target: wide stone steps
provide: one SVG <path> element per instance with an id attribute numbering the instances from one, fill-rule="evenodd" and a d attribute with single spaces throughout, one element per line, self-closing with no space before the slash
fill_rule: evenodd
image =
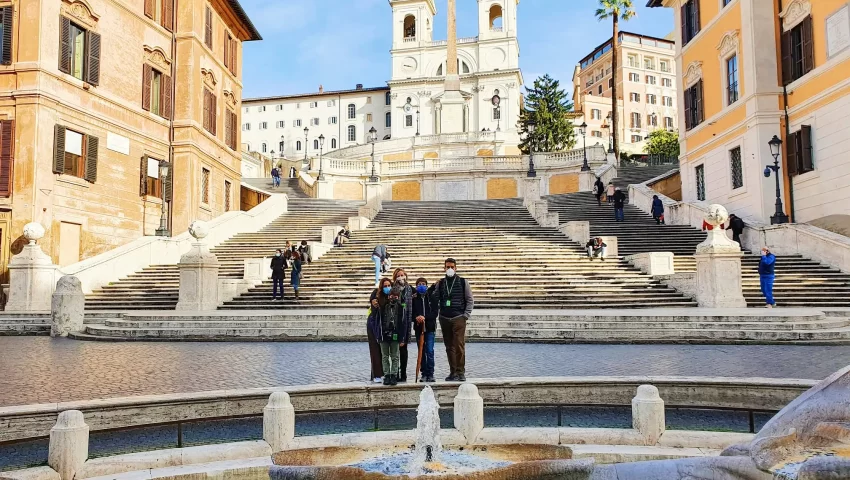
<path id="1" fill-rule="evenodd" d="M 613 180 L 614 185 L 620 187 L 627 193 L 627 189 L 630 184 L 640 184 L 659 176 L 679 167 L 676 165 L 660 165 L 650 166 L 628 165 L 617 168 L 618 177 Z"/>
<path id="2" fill-rule="evenodd" d="M 257 178 L 243 178 L 242 182 L 247 184 L 252 187 L 275 194 L 286 194 L 290 200 L 295 199 L 305 199 L 309 198 L 299 187 L 299 183 L 297 178 L 290 179 L 285 176 L 281 178 L 281 185 L 278 187 L 274 187 L 271 177 Z"/>

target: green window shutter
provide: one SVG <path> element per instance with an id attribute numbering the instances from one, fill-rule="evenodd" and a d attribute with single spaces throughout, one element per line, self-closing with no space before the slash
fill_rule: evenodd
<path id="1" fill-rule="evenodd" d="M 70 40 L 71 30 L 70 19 L 60 15 L 60 38 L 59 61 L 59 70 L 64 73 L 69 74 L 71 73 L 71 47 Z"/>
<path id="2" fill-rule="evenodd" d="M 88 135 L 86 136 L 85 169 L 85 180 L 91 183 L 95 183 L 97 179 L 98 155 L 99 140 L 98 137 Z"/>
<path id="3" fill-rule="evenodd" d="M 55 139 L 54 146 L 53 173 L 60 174 L 64 174 L 65 162 L 64 163 L 65 156 L 65 146 L 66 128 L 60 125 L 55 125 L 54 130 L 54 135 Z"/>

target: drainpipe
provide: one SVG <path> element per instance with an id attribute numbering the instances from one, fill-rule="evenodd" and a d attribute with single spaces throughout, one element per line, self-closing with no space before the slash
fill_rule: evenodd
<path id="1" fill-rule="evenodd" d="M 788 179 L 788 208 L 789 222 L 794 223 L 795 214 L 794 201 L 794 193 L 793 178 L 788 174 L 789 170 L 787 167 L 787 154 L 786 157 L 786 163 L 785 174 Z M 788 139 L 791 133 L 790 128 L 790 117 L 788 111 L 788 98 L 789 96 L 787 88 L 783 81 L 783 91 L 785 130 L 786 149 Z M 778 17 L 780 32 L 780 44 L 781 46 L 782 24 L 782 18 Z M 782 0 L 778 0 L 778 7 L 780 15 L 783 10 L 783 5 Z M 780 55 L 780 72 L 782 67 L 781 58 L 781 52 Z"/>
<path id="2" fill-rule="evenodd" d="M 176 0 L 167 0 L 172 2 L 172 11 L 171 52 L 171 62 L 170 71 L 172 80 L 171 87 L 171 96 L 172 100 L 171 111 L 169 117 L 169 150 L 168 154 L 170 167 L 168 174 L 172 176 L 172 191 L 171 200 L 168 204 L 167 218 L 167 225 L 170 236 L 174 236 L 173 227 L 173 206 L 175 202 L 174 187 L 175 184 L 173 175 L 175 170 L 174 153 L 174 147 L 173 143 L 175 138 L 174 119 L 173 121 L 176 101 L 176 86 L 177 82 L 176 71 L 176 58 L 177 48 L 176 41 L 177 19 L 177 4 Z"/>

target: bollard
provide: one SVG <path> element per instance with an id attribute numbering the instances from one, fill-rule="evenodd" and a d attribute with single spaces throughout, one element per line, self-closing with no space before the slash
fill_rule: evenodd
<path id="1" fill-rule="evenodd" d="M 73 480 L 76 474 L 82 467 L 87 459 L 89 443 L 89 428 L 84 419 L 82 412 L 75 410 L 68 410 L 60 413 L 54 426 L 50 431 L 48 465 L 58 473 L 61 480 Z"/>
<path id="2" fill-rule="evenodd" d="M 459 388 L 458 394 L 454 400 L 454 427 L 463 434 L 466 439 L 467 444 L 472 444 L 477 438 L 484 427 L 484 406 L 482 397 L 479 395 L 477 387 L 473 384 L 469 383 L 464 383 Z"/>
<path id="3" fill-rule="evenodd" d="M 51 337 L 66 337 L 69 333 L 82 332 L 84 328 L 84 316 L 85 298 L 82 290 L 81 281 L 73 275 L 65 275 L 59 279 L 52 297 L 51 312 Z"/>
<path id="4" fill-rule="evenodd" d="M 263 410 L 263 439 L 271 446 L 273 453 L 284 451 L 295 436 L 295 412 L 288 393 L 284 392 L 276 392 L 271 394 L 267 405 Z"/>
<path id="5" fill-rule="evenodd" d="M 657 387 L 650 385 L 642 385 L 638 387 L 636 396 L 632 399 L 632 406 L 633 428 L 639 432 L 644 439 L 645 446 L 655 446 L 665 430 L 665 418 L 664 401 L 660 398 Z"/>

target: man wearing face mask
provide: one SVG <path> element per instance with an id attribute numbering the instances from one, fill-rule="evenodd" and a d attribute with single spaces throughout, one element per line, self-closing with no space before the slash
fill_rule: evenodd
<path id="1" fill-rule="evenodd" d="M 450 374 L 445 381 L 465 381 L 465 345 L 466 323 L 473 311 L 474 303 L 472 292 L 468 281 L 457 274 L 457 263 L 455 259 L 449 257 L 444 264 L 446 276 L 436 284 L 440 311 L 439 318 L 450 369 Z"/>
<path id="2" fill-rule="evenodd" d="M 285 258 L 283 257 L 281 249 L 277 249 L 274 257 L 271 261 L 270 267 L 272 271 L 273 289 L 273 301 L 278 299 L 283 300 L 284 298 L 284 287 L 285 271 L 287 267 Z M 278 289 L 281 295 L 278 298 Z"/>
<path id="3" fill-rule="evenodd" d="M 412 323 L 412 299 L 413 291 L 412 287 L 408 284 L 406 272 L 403 268 L 398 268 L 393 273 L 393 287 L 399 290 L 399 296 L 403 311 L 403 316 L 405 323 L 409 328 Z M 407 341 L 402 341 L 399 345 L 400 364 L 398 381 L 403 383 L 407 381 L 408 349 Z"/>

